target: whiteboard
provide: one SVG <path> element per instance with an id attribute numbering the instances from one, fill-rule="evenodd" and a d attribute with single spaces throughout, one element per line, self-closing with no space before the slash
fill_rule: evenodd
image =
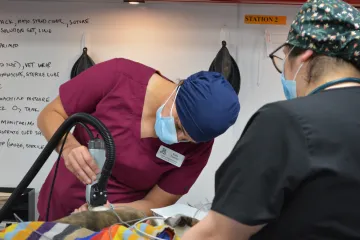
<path id="1" fill-rule="evenodd" d="M 59 85 L 69 79 L 69 69 L 80 53 L 80 40 L 76 41 L 75 37 L 66 37 L 66 41 L 74 43 L 61 45 L 57 43 L 66 36 L 77 35 L 77 28 L 86 28 L 90 23 L 90 19 L 82 17 L 74 19 L 55 16 L 20 14 L 22 15 L 1 14 L 0 23 L 0 50 L 1 54 L 0 61 L 0 138 L 1 186 L 15 187 L 28 170 L 47 143 L 38 128 L 36 120 L 38 115 L 45 105 L 52 101 L 57 96 Z M 55 161 L 55 152 L 47 163 L 49 167 Z M 41 186 L 41 182 L 35 185 Z"/>

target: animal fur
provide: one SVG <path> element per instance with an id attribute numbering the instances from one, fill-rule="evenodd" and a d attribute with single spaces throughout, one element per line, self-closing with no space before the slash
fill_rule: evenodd
<path id="1" fill-rule="evenodd" d="M 59 223 L 64 223 L 88 229 L 92 231 L 100 231 L 103 229 L 115 224 L 121 224 L 125 226 L 124 222 L 128 224 L 128 225 L 132 225 L 138 221 L 146 217 L 144 213 L 135 209 L 129 208 L 123 208 L 119 209 L 110 210 L 102 211 L 85 211 L 77 213 L 72 214 L 68 216 L 55 221 Z M 156 226 L 156 222 L 152 220 L 149 220 L 149 224 Z"/>
<path id="2" fill-rule="evenodd" d="M 72 214 L 69 216 L 60 219 L 55 222 L 68 224 L 88 229 L 95 232 L 101 231 L 103 229 L 111 226 L 115 224 L 121 224 L 125 226 L 124 222 L 131 226 L 140 220 L 145 218 L 146 216 L 143 212 L 130 208 L 121 208 L 123 209 L 118 209 L 102 211 L 85 211 L 77 213 Z M 165 220 L 165 224 L 166 224 L 174 228 L 178 227 L 183 228 L 186 226 L 191 227 L 198 223 L 198 220 L 193 218 L 181 215 L 176 215 L 176 216 L 169 218 Z M 151 219 L 146 222 L 153 226 L 157 226 L 156 220 Z"/>
<path id="3" fill-rule="evenodd" d="M 199 222 L 197 219 L 182 215 L 176 215 L 176 216 L 165 219 L 165 224 L 166 224 L 174 228 L 179 227 L 186 227 L 184 226 L 192 227 L 198 223 Z"/>

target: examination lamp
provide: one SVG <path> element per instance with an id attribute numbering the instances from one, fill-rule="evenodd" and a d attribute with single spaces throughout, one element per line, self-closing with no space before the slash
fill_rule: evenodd
<path id="1" fill-rule="evenodd" d="M 145 0 L 124 0 L 125 3 L 134 4 L 145 3 Z"/>
<path id="2" fill-rule="evenodd" d="M 109 131 L 101 121 L 91 115 L 84 113 L 76 113 L 65 120 L 61 126 L 57 130 L 53 136 L 49 141 L 34 163 L 15 189 L 12 193 L 9 198 L 0 210 L 0 222 L 5 220 L 11 210 L 13 205 L 16 201 L 23 193 L 34 179 L 53 151 L 58 145 L 65 135 L 65 138 L 59 154 L 58 163 L 60 158 L 60 154 L 67 136 L 73 126 L 79 124 L 87 128 L 88 133 L 92 135 L 90 131 L 85 124 L 91 125 L 101 135 L 102 139 L 97 138 L 89 140 L 89 150 L 98 165 L 103 165 L 101 172 L 96 181 L 86 186 L 86 200 L 90 208 L 102 206 L 106 204 L 107 200 L 107 192 L 106 187 L 114 165 L 115 159 L 115 150 L 114 141 Z M 53 184 L 55 179 L 54 177 Z"/>

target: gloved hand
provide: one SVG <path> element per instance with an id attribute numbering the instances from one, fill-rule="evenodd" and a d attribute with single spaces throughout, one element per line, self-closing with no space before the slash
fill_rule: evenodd
<path id="1" fill-rule="evenodd" d="M 85 184 L 89 184 L 96 180 L 96 174 L 100 173 L 100 170 L 97 165 L 95 161 L 91 155 L 86 147 L 79 144 L 79 145 L 70 146 L 63 150 L 63 158 L 66 166 L 68 170 L 74 174 L 81 182 Z"/>

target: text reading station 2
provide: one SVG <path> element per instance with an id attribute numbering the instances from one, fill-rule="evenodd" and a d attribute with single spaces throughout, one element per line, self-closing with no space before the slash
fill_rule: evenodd
<path id="1" fill-rule="evenodd" d="M 244 23 L 247 24 L 259 24 L 280 25 L 286 25 L 287 17 L 285 16 L 278 16 L 260 15 L 245 15 L 244 19 Z"/>

